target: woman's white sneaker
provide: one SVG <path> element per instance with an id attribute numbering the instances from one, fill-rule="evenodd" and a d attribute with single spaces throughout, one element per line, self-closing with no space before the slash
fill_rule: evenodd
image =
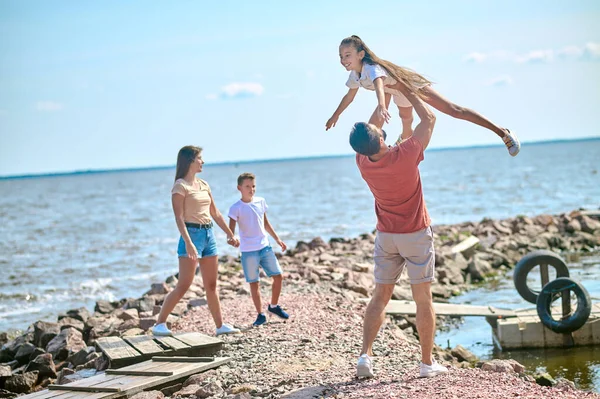
<path id="1" fill-rule="evenodd" d="M 357 369 L 356 373 L 357 377 L 363 377 L 370 378 L 374 377 L 372 365 L 372 362 L 370 358 L 367 354 L 364 354 L 359 357 L 357 365 Z"/>
<path id="2" fill-rule="evenodd" d="M 240 330 L 228 324 L 223 323 L 222 326 L 216 329 L 216 336 L 229 334 L 233 334 L 240 333 Z"/>
<path id="3" fill-rule="evenodd" d="M 173 335 L 171 331 L 167 328 L 166 323 L 159 323 L 161 324 L 157 324 L 152 327 L 152 334 L 156 336 L 171 336 Z"/>
<path id="4" fill-rule="evenodd" d="M 447 373 L 448 369 L 445 367 L 439 364 L 434 360 L 433 359 L 432 364 L 433 365 L 429 365 L 422 363 L 420 365 L 420 377 L 422 378 L 433 377 L 438 375 Z"/>
<path id="5" fill-rule="evenodd" d="M 507 129 L 506 128 L 505 133 L 506 133 L 503 139 L 502 139 L 506 146 L 510 155 L 514 157 L 515 156 L 519 153 L 521 145 L 515 133 L 511 132 Z"/>

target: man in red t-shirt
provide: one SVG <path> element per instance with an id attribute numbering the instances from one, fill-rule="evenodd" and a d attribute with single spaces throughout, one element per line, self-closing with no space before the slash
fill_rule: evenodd
<path id="1" fill-rule="evenodd" d="M 362 350 L 357 365 L 357 376 L 362 377 L 373 377 L 372 360 L 372 345 L 385 317 L 384 310 L 405 267 L 410 280 L 413 298 L 417 306 L 416 321 L 422 353 L 420 368 L 420 377 L 430 377 L 448 372 L 446 368 L 438 364 L 432 357 L 435 329 L 435 315 L 432 303 L 431 284 L 434 279 L 434 254 L 433 235 L 424 199 L 418 165 L 424 159 L 423 152 L 430 142 L 435 122 L 435 116 L 421 99 L 400 82 L 394 85 L 412 104 L 420 120 L 411 137 L 394 147 L 388 147 L 385 142 L 386 135 L 384 131 L 373 124 L 356 123 L 350 135 L 350 144 L 356 152 L 356 162 L 362 176 L 368 185 L 375 199 L 375 210 L 377 217 L 377 230 L 374 255 L 375 266 L 374 271 L 376 287 L 365 313 Z"/>

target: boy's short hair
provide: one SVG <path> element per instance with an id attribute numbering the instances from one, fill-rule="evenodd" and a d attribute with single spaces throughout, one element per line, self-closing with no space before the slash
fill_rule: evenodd
<path id="1" fill-rule="evenodd" d="M 380 139 L 381 135 L 370 125 L 364 122 L 357 122 L 351 130 L 349 138 L 349 142 L 355 152 L 366 156 L 370 156 L 376 154 L 380 151 Z"/>
<path id="2" fill-rule="evenodd" d="M 244 180 L 248 179 L 253 180 L 256 178 L 254 174 L 249 172 L 245 172 L 238 176 L 237 181 L 237 185 L 240 186 L 243 184 Z"/>

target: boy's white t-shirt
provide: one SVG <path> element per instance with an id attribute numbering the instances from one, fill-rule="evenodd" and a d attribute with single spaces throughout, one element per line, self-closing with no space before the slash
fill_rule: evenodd
<path id="1" fill-rule="evenodd" d="M 264 216 L 268 208 L 267 204 L 264 198 L 255 196 L 251 202 L 247 203 L 240 199 L 230 207 L 228 214 L 230 218 L 236 221 L 239 227 L 240 243 L 240 250 L 243 252 L 255 251 L 260 250 L 269 245 L 268 235 L 264 227 Z"/>

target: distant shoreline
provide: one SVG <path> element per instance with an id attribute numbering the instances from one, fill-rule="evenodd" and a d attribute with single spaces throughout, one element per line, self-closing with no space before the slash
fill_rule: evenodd
<path id="1" fill-rule="evenodd" d="M 80 170 L 61 172 L 55 172 L 32 174 L 8 175 L 0 176 L 0 180 L 8 180 L 53 177 L 59 177 L 75 175 L 116 173 L 127 172 L 136 172 L 174 169 L 175 165 L 168 165 L 126 168 L 104 169 Z M 350 157 L 354 154 L 339 154 L 335 155 L 320 155 L 300 157 L 283 158 L 263 159 L 236 161 L 230 161 L 211 163 L 206 165 L 213 166 L 239 165 L 244 164 L 281 162 L 304 161 L 319 159 L 329 159 Z M 524 145 L 556 144 L 565 143 L 593 141 L 600 141 L 600 137 L 586 137 L 584 138 L 564 139 L 523 142 Z M 487 148 L 504 147 L 500 144 L 487 144 L 485 145 L 480 145 L 453 147 L 429 148 L 428 152 L 449 151 L 471 149 L 483 149 Z"/>

